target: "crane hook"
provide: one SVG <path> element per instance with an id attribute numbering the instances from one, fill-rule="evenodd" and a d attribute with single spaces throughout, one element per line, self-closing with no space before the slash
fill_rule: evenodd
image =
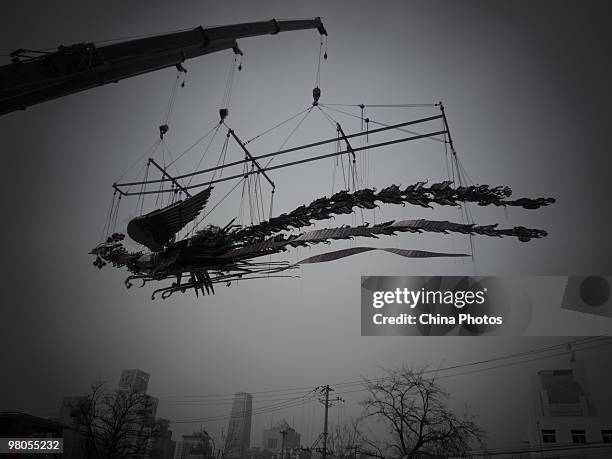
<path id="1" fill-rule="evenodd" d="M 321 90 L 319 87 L 315 87 L 313 90 L 312 95 L 313 93 L 313 106 L 317 106 L 321 95 Z"/>

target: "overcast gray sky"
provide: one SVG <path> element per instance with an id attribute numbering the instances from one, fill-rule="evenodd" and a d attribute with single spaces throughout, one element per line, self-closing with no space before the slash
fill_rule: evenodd
<path id="1" fill-rule="evenodd" d="M 444 102 L 460 159 L 475 182 L 510 185 L 518 196 L 554 196 L 558 204 L 538 211 L 474 209 L 476 222 L 521 225 L 547 229 L 550 237 L 525 244 L 512 240 L 476 238 L 476 262 L 455 260 L 410 260 L 379 253 L 299 269 L 300 278 L 245 282 L 230 288 L 219 287 L 215 296 L 197 299 L 186 293 L 164 301 L 149 301 L 150 289 L 124 289 L 124 271 L 94 269 L 89 251 L 99 240 L 111 196 L 111 185 L 155 140 L 176 72 L 171 68 L 37 106 L 0 118 L 0 148 L 3 152 L 5 199 L 3 281 L 0 408 L 56 416 L 62 396 L 82 393 L 99 376 L 116 385 L 121 369 L 137 367 L 151 373 L 150 394 L 157 396 L 221 394 L 330 384 L 376 374 L 379 366 L 464 363 L 555 343 L 560 339 L 360 337 L 359 275 L 523 274 L 610 274 L 609 155 L 610 52 L 609 11 L 603 2 L 259 2 L 109 2 L 64 1 L 59 3 L 11 1 L 4 4 L 0 30 L 1 55 L 18 48 L 44 48 L 202 26 L 278 18 L 322 17 L 329 34 L 328 55 L 321 72 L 322 103 L 380 104 Z M 241 40 L 243 71 L 237 74 L 227 123 L 246 139 L 305 108 L 311 102 L 319 44 L 315 30 Z M 469 403 L 490 429 L 492 445 L 517 444 L 524 435 L 531 386 L 528 378 L 539 369 L 563 365 L 562 358 L 444 380 L 456 401 Z M 186 86 L 178 92 L 167 141 L 174 154 L 181 152 L 218 121 L 218 114 L 232 54 L 225 52 L 189 61 Z M 441 146 L 432 141 L 394 146 L 371 155 L 370 186 L 446 178 Z M 332 191 L 332 160 L 276 172 L 275 212 L 288 211 Z M 469 241 L 458 236 L 402 236 L 382 241 L 382 246 L 450 251 L 469 251 Z M 173 406 L 164 398 L 158 414 L 175 421 L 229 413 L 230 405 Z M 291 141 L 291 146 L 336 135 L 334 129 L 314 111 Z M 284 415 L 311 442 L 318 434 L 312 406 L 274 413 L 274 420 Z M 379 211 L 376 220 L 422 217 L 459 220 L 458 211 L 426 211 L 400 207 Z M 405 121 L 425 112 L 371 109 L 367 115 L 386 123 Z M 234 196 L 211 215 L 209 222 L 224 225 L 237 214 L 240 196 Z M 282 141 L 282 133 L 252 143 L 256 154 L 276 150 Z M 273 415 L 255 416 L 251 443 L 257 446 Z M 607 353 L 583 354 L 594 374 Z M 359 393 L 347 394 L 346 415 L 356 415 Z M 358 120 L 337 115 L 348 132 L 360 129 Z M 318 251 L 301 249 L 286 254 L 292 262 Z M 176 433 L 188 433 L 200 424 L 173 424 Z M 124 207 L 119 224 L 127 223 L 134 202 Z M 189 172 L 200 157 L 187 157 L 182 172 Z M 215 203 L 228 188 L 219 185 L 212 196 Z M 223 423 L 204 423 L 217 432 Z M 227 154 L 242 157 L 235 147 Z M 207 160 L 216 162 L 218 149 Z M 505 405 L 503 400 L 526 400 Z"/>

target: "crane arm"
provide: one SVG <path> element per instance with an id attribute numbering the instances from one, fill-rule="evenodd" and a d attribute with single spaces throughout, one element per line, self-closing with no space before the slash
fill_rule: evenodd
<path id="1" fill-rule="evenodd" d="M 236 39 L 308 29 L 317 29 L 321 35 L 328 35 L 319 17 L 311 20 L 263 21 L 208 28 L 198 27 L 190 30 L 142 38 L 99 47 L 92 43 L 81 43 L 69 46 L 61 46 L 55 52 L 42 52 L 20 49 L 11 54 L 12 63 L 0 67 L 0 115 L 28 107 L 32 105 L 153 71 L 179 65 L 188 59 L 228 49 L 240 54 Z"/>

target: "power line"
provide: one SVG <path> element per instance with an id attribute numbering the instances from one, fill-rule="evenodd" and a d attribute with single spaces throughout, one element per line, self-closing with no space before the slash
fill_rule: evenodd
<path id="1" fill-rule="evenodd" d="M 454 365 L 436 369 L 426 370 L 422 373 L 427 374 L 438 373 L 451 370 L 486 364 L 502 360 L 524 357 L 540 353 L 552 351 L 564 347 L 578 345 L 589 344 L 610 338 L 608 337 L 589 337 L 545 347 L 533 349 L 528 351 L 501 356 L 483 360 Z M 353 386 L 357 386 L 363 384 L 363 379 L 333 384 L 337 387 L 342 386 L 346 388 Z M 541 358 L 543 359 L 564 354 L 562 353 L 558 354 L 548 355 Z M 382 381 L 388 377 L 374 378 L 374 380 Z M 582 349 L 572 349 L 576 351 L 589 349 L 587 347 Z M 517 361 L 516 364 L 522 363 L 524 361 Z M 612 344 L 611 341 L 605 345 Z"/>
<path id="2" fill-rule="evenodd" d="M 312 392 L 301 397 L 297 397 L 281 403 L 273 404 L 251 411 L 251 415 L 255 415 L 271 413 L 282 409 L 286 409 L 301 406 L 309 403 L 316 399 L 317 395 Z M 207 422 L 228 420 L 233 417 L 230 415 L 220 415 L 194 419 L 186 419 L 169 421 L 174 424 L 183 423 L 192 423 Z"/>
<path id="3" fill-rule="evenodd" d="M 456 373 L 447 375 L 437 376 L 436 379 L 444 379 L 487 371 L 536 361 L 542 360 L 567 354 L 567 351 L 557 353 L 530 359 L 527 359 L 489 367 L 477 369 L 469 371 Z M 572 350 L 576 351 L 581 351 L 599 348 L 602 347 L 612 345 L 612 341 L 604 343 Z M 338 393 L 344 395 L 352 393 L 362 392 L 368 389 L 364 388 L 340 392 Z M 435 373 L 446 370 L 447 369 L 437 369 L 435 370 L 426 370 L 422 374 Z M 387 377 L 370 380 L 374 382 L 384 381 Z M 362 382 L 359 384 L 363 384 L 363 380 Z"/>
<path id="4" fill-rule="evenodd" d="M 584 346 L 579 348 L 570 347 L 574 351 L 580 351 L 599 348 L 605 346 L 612 345 L 612 341 L 603 342 L 609 337 L 595 337 L 593 338 L 584 338 L 551 346 L 489 359 L 441 368 L 434 370 L 427 370 L 423 373 L 438 373 L 444 371 L 489 363 L 510 358 L 523 357 L 570 346 L 575 344 Z M 316 395 L 306 398 L 307 394 L 303 396 L 292 399 L 283 402 L 262 407 L 257 410 L 254 410 L 252 414 L 265 414 L 296 407 L 312 402 Z M 444 379 L 454 377 L 516 365 L 550 358 L 566 354 L 566 351 L 537 357 L 532 359 L 525 359 L 491 367 L 481 368 L 467 372 L 463 372 L 447 375 L 439 376 L 440 379 Z M 213 417 L 191 420 L 186 420 L 170 421 L 173 423 L 184 423 L 201 422 L 220 421 L 230 419 L 231 416 L 222 415 Z M 364 380 L 358 380 L 344 383 L 340 383 L 335 386 L 342 386 L 346 389 L 357 384 L 362 385 Z M 362 392 L 368 390 L 362 387 L 354 390 L 345 390 L 337 393 L 340 395 L 344 395 L 352 393 Z M 376 381 L 384 381 L 388 377 L 384 377 L 373 380 Z M 599 343 L 592 345 L 588 344 Z"/>
<path id="5" fill-rule="evenodd" d="M 487 359 L 449 366 L 432 370 L 427 370 L 427 373 L 439 372 L 468 367 L 508 359 L 531 355 L 559 349 L 564 347 L 585 344 L 589 344 L 593 342 L 610 338 L 606 336 L 598 337 L 587 337 L 561 343 L 560 344 L 531 349 L 527 351 L 499 356 Z M 171 395 L 159 397 L 160 399 L 171 398 L 187 398 L 189 397 L 205 399 L 218 398 L 228 398 L 233 397 L 234 393 L 217 393 L 219 394 L 195 395 Z M 309 389 L 313 386 L 296 387 L 280 389 L 276 389 L 254 392 L 249 392 L 253 395 L 268 394 L 295 393 Z M 360 379 L 334 383 L 334 387 L 348 387 L 361 384 L 364 381 Z M 582 349 L 573 349 L 577 351 Z"/>
<path id="6" fill-rule="evenodd" d="M 233 397 L 229 398 L 211 399 L 203 398 L 199 396 L 173 396 L 171 400 L 164 401 L 160 402 L 160 405 L 169 406 L 173 406 L 196 405 L 200 406 L 211 405 L 231 405 L 235 401 Z M 287 393 L 283 396 L 272 394 L 261 396 L 254 399 L 253 403 L 277 402 L 284 401 L 288 401 L 294 399 L 297 394 L 302 394 L 305 392 L 303 391 L 296 391 L 291 393 Z"/>

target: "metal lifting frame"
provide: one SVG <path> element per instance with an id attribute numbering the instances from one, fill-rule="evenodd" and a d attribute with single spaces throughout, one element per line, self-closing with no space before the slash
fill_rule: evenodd
<path id="1" fill-rule="evenodd" d="M 171 192 L 172 190 L 131 191 L 125 191 L 121 188 L 157 183 L 170 182 L 199 175 L 229 167 L 251 163 L 255 165 L 256 169 L 238 174 L 183 187 L 184 191 L 226 181 L 243 178 L 256 174 L 264 174 L 269 171 L 333 157 L 345 154 L 355 154 L 356 152 L 400 143 L 443 135 L 449 133 L 445 122 L 445 129 L 401 138 L 354 148 L 349 145 L 346 150 L 316 156 L 267 167 L 261 167 L 258 161 L 265 158 L 277 156 L 339 141 L 337 137 L 257 156 L 253 156 L 241 145 L 247 154 L 245 159 L 174 177 L 172 179 L 166 178 L 143 181 L 118 183 L 112 185 L 119 193 L 125 196 L 164 193 Z M 359 132 L 347 135 L 340 131 L 346 143 L 349 139 L 404 127 L 410 125 L 418 124 L 445 118 L 443 114 L 433 116 L 387 126 L 364 132 Z M 233 137 L 240 143 L 238 137 Z M 273 182 L 266 176 L 274 187 Z"/>

